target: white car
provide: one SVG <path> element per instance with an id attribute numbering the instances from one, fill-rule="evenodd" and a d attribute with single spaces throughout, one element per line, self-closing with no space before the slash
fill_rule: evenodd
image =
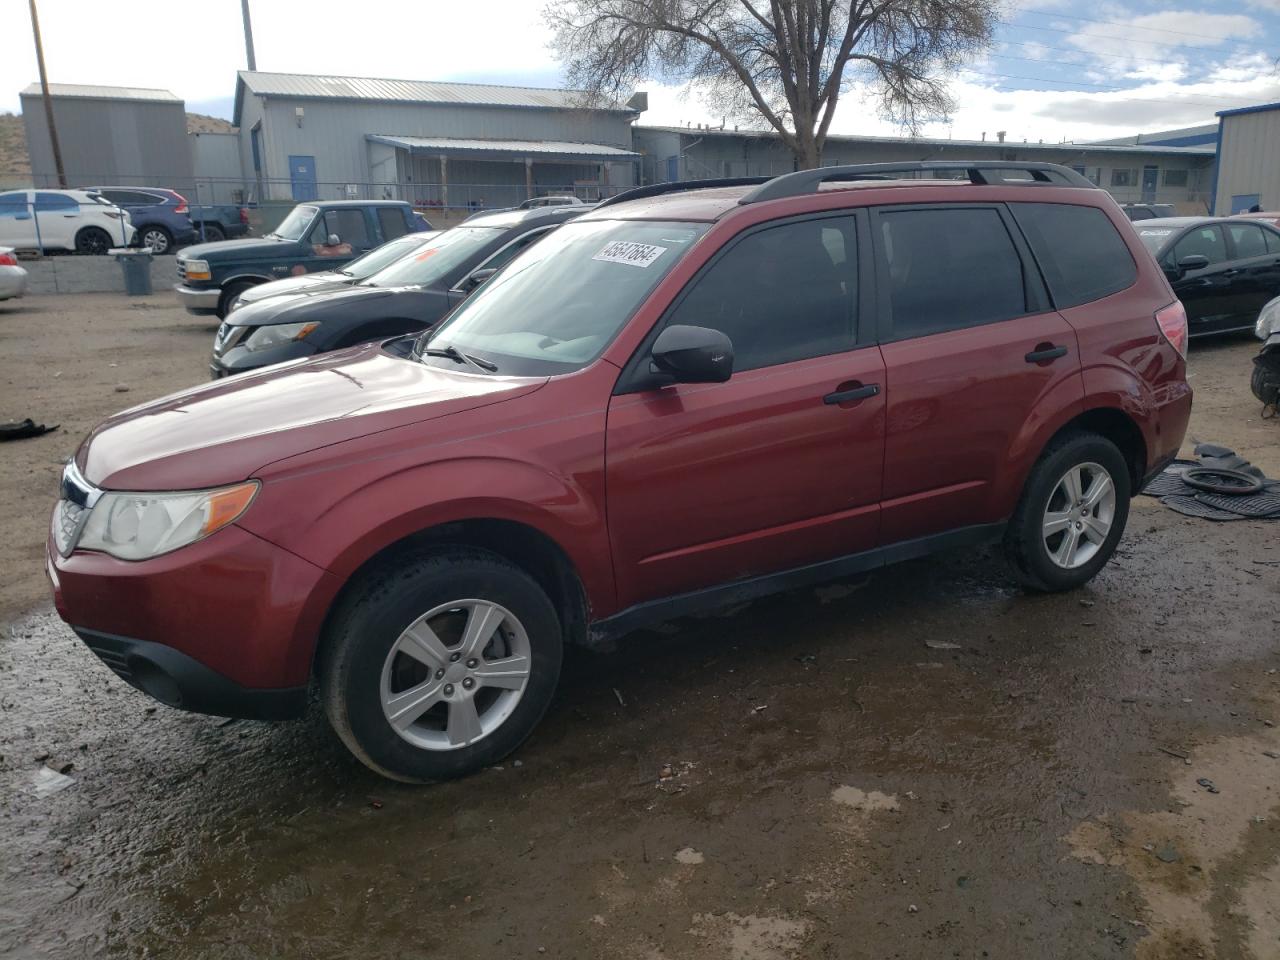
<path id="1" fill-rule="evenodd" d="M 66 250 L 89 254 L 106 253 L 109 249 L 131 245 L 136 233 L 127 212 L 109 203 L 99 195 L 85 190 L 19 190 L 0 193 L 0 244 L 21 249 Z"/>
<path id="2" fill-rule="evenodd" d="M 25 294 L 27 281 L 27 271 L 19 265 L 12 247 L 0 246 L 0 301 L 21 297 Z"/>

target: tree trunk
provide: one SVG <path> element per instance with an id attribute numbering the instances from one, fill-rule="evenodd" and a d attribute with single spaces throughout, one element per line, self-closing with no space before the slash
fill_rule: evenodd
<path id="1" fill-rule="evenodd" d="M 817 144 L 813 130 L 797 130 L 796 135 L 797 144 L 794 153 L 796 168 L 800 170 L 818 168 L 821 164 L 821 151 Z"/>

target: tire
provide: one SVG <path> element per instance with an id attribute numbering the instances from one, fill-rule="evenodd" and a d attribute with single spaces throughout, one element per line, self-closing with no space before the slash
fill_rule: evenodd
<path id="1" fill-rule="evenodd" d="M 226 239 L 225 233 L 220 227 L 212 224 L 205 224 L 203 228 L 203 238 L 201 238 L 201 229 L 197 224 L 197 243 L 214 242 L 219 242 Z"/>
<path id="2" fill-rule="evenodd" d="M 1052 441 L 1032 469 L 1004 537 L 1005 554 L 1015 577 L 1027 588 L 1041 592 L 1058 592 L 1073 589 L 1091 580 L 1108 561 L 1124 531 L 1130 506 L 1131 482 L 1128 463 L 1114 443 L 1099 434 L 1084 431 L 1068 433 Z M 1067 501 L 1072 490 L 1068 477 L 1073 474 L 1085 502 L 1096 491 L 1102 498 L 1091 507 Z M 1109 498 L 1103 486 L 1095 490 L 1093 483 L 1104 474 L 1111 484 Z M 1059 529 L 1046 535 L 1050 522 Z"/>
<path id="3" fill-rule="evenodd" d="M 1254 358 L 1251 379 L 1251 391 L 1265 405 L 1280 403 L 1280 353 L 1265 352 Z"/>
<path id="4" fill-rule="evenodd" d="M 385 777 L 411 783 L 431 783 L 464 776 L 500 760 L 524 742 L 545 713 L 558 683 L 563 651 L 560 621 L 550 599 L 530 576 L 498 555 L 474 548 L 452 547 L 404 554 L 376 569 L 346 594 L 327 627 L 320 658 L 320 689 L 325 711 L 337 735 L 360 761 Z M 466 652 L 466 626 L 489 624 L 487 645 Z M 391 723 L 399 706 L 400 730 Z M 407 702 L 393 699 L 415 690 Z"/>
<path id="5" fill-rule="evenodd" d="M 238 280 L 229 283 L 224 288 L 217 307 L 216 314 L 219 320 L 225 319 L 226 315 L 231 311 L 234 301 L 244 292 L 257 284 L 257 282 L 248 280 Z"/>
<path id="6" fill-rule="evenodd" d="M 111 247 L 112 242 L 109 234 L 103 229 L 96 227 L 86 227 L 78 231 L 75 237 L 75 250 L 77 254 L 86 255 L 101 255 L 106 253 Z"/>
<path id="7" fill-rule="evenodd" d="M 166 228 L 156 225 L 151 225 L 139 230 L 140 238 L 139 243 L 141 247 L 151 247 L 153 253 L 157 255 L 164 255 L 173 252 L 173 236 Z"/>

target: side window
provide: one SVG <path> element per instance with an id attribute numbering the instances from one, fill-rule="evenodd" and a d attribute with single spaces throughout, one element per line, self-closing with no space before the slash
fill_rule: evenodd
<path id="1" fill-rule="evenodd" d="M 1176 243 L 1172 252 L 1172 263 L 1176 264 L 1186 257 L 1192 255 L 1202 255 L 1207 257 L 1210 265 L 1226 262 L 1225 238 L 1219 225 L 1209 225 L 1191 231 Z"/>
<path id="2" fill-rule="evenodd" d="M 710 327 L 724 332 L 733 343 L 735 373 L 850 350 L 855 342 L 857 293 L 856 220 L 850 216 L 788 223 L 745 235 L 697 277 L 666 323 Z"/>
<path id="3" fill-rule="evenodd" d="M 28 204 L 26 192 L 20 191 L 0 194 L 0 217 L 13 218 L 28 212 Z"/>
<path id="4" fill-rule="evenodd" d="M 1057 308 L 1063 309 L 1097 300 L 1131 286 L 1137 279 L 1136 265 L 1128 249 L 1112 223 L 1102 211 L 1093 207 L 1042 203 L 1010 203 L 1010 208 L 1042 270 Z"/>
<path id="5" fill-rule="evenodd" d="M 879 213 L 879 222 L 888 269 L 893 339 L 909 338 L 1014 318 L 1029 312 L 1021 259 L 999 213 L 994 209 L 955 208 L 945 209 L 898 210 Z"/>
<path id="6" fill-rule="evenodd" d="M 1227 229 L 1231 237 L 1235 250 L 1235 259 L 1245 259 L 1265 256 L 1267 252 L 1267 244 L 1262 228 L 1254 224 L 1230 224 Z"/>
<path id="7" fill-rule="evenodd" d="M 79 209 L 79 203 L 72 197 L 56 193 L 37 192 L 35 196 L 35 207 L 37 211 L 75 211 Z"/>
<path id="8" fill-rule="evenodd" d="M 1280 233 L 1270 230 L 1263 230 L 1268 254 L 1280 253 Z M 0 198 L 0 202 L 3 202 L 3 198 Z"/>
<path id="9" fill-rule="evenodd" d="M 340 237 L 341 243 L 358 249 L 370 246 L 368 235 L 367 223 L 364 211 L 360 209 L 337 209 L 328 211 L 325 215 L 329 233 L 335 233 Z"/>
<path id="10" fill-rule="evenodd" d="M 399 208 L 389 207 L 378 207 L 377 212 L 378 221 L 384 241 L 392 240 L 408 233 L 408 228 L 403 211 Z"/>

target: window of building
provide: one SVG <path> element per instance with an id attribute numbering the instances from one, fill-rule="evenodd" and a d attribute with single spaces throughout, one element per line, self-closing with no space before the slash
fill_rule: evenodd
<path id="1" fill-rule="evenodd" d="M 1188 184 L 1189 171 L 1185 169 L 1166 169 L 1163 173 L 1163 184 L 1167 187 L 1186 187 Z"/>
<path id="2" fill-rule="evenodd" d="M 1111 180 L 1110 182 L 1112 187 L 1129 187 L 1134 186 L 1137 182 L 1137 172 L 1135 169 L 1113 168 L 1111 172 Z"/>
<path id="3" fill-rule="evenodd" d="M 1093 301 L 1127 288 L 1137 279 L 1136 266 L 1125 244 L 1112 223 L 1102 211 L 1092 207 L 1042 203 L 1011 203 L 1010 207 L 1042 269 L 1056 306 L 1061 309 Z"/>
<path id="4" fill-rule="evenodd" d="M 1021 260 L 999 213 L 993 209 L 956 208 L 881 212 L 879 220 L 890 282 L 893 335 L 895 339 L 914 337 L 1014 318 L 1027 313 L 1028 305 Z"/>
<path id="5" fill-rule="evenodd" d="M 741 239 L 700 275 L 669 317 L 668 323 L 709 327 L 724 332 L 733 344 L 735 373 L 850 350 L 854 344 L 856 315 L 856 270 L 854 217 L 842 217 L 796 222 L 760 230 Z M 828 232 L 840 234 L 839 250 L 845 260 L 836 262 Z"/>

